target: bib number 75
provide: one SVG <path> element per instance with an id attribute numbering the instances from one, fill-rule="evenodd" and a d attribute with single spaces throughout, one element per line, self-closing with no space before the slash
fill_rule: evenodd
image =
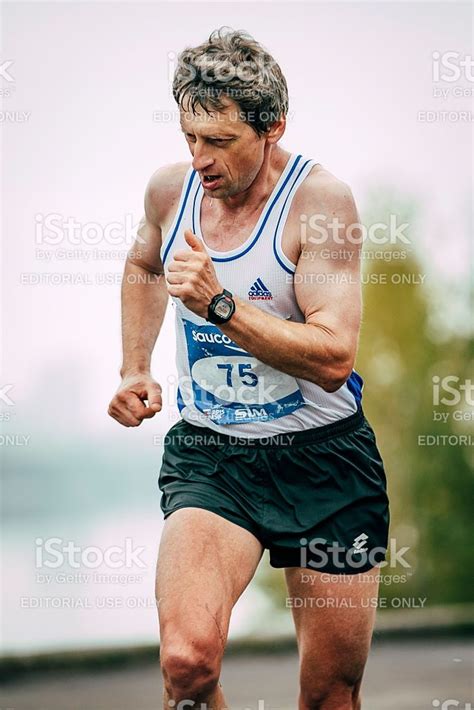
<path id="1" fill-rule="evenodd" d="M 252 365 L 239 363 L 237 366 L 238 370 L 238 376 L 243 384 L 252 387 L 258 386 L 258 377 L 252 370 Z M 227 386 L 231 387 L 233 386 L 232 377 L 235 366 L 233 363 L 222 363 L 217 365 L 218 369 L 226 370 L 226 382 Z"/>

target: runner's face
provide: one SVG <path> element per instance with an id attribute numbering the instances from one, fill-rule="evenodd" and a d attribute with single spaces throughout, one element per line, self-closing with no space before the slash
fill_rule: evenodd
<path id="1" fill-rule="evenodd" d="M 229 99 L 221 111 L 212 110 L 208 113 L 198 105 L 194 112 L 181 109 L 181 126 L 193 157 L 192 166 L 199 174 L 205 192 L 209 197 L 222 199 L 239 194 L 251 185 L 263 163 L 265 139 L 259 138 L 253 129 L 241 119 L 239 106 Z"/>

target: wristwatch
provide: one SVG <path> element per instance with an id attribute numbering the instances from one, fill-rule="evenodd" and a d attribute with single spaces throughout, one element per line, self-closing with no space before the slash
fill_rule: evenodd
<path id="1" fill-rule="evenodd" d="M 225 289 L 224 288 L 223 292 L 213 297 L 208 307 L 208 313 L 207 320 L 214 324 L 223 324 L 229 321 L 235 311 L 235 303 L 233 299 L 232 293 Z"/>

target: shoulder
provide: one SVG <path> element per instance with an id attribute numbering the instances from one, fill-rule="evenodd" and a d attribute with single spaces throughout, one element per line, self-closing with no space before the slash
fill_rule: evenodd
<path id="1" fill-rule="evenodd" d="M 295 194 L 294 207 L 299 214 L 320 212 L 327 215 L 334 214 L 343 214 L 348 217 L 356 214 L 356 207 L 351 188 L 348 184 L 334 175 L 321 164 L 316 164 L 312 169 Z"/>
<path id="2" fill-rule="evenodd" d="M 167 222 L 170 214 L 174 212 L 180 197 L 185 177 L 190 167 L 190 162 L 180 162 L 163 166 L 156 170 L 150 178 L 146 187 L 145 194 L 145 211 L 149 219 L 156 224 L 160 226 Z"/>

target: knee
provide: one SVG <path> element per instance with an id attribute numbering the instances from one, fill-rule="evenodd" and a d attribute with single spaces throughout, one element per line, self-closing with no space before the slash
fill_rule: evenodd
<path id="1" fill-rule="evenodd" d="M 360 706 L 359 692 L 360 682 L 345 681 L 341 679 L 323 680 L 302 682 L 300 693 L 300 710 L 359 710 Z"/>
<path id="2" fill-rule="evenodd" d="M 206 698 L 216 687 L 219 679 L 222 651 L 221 647 L 213 637 L 197 639 L 193 637 L 179 640 L 175 637 L 172 642 L 165 643 L 160 651 L 160 661 L 165 685 L 169 695 L 175 701 L 191 700 L 196 701 Z"/>

